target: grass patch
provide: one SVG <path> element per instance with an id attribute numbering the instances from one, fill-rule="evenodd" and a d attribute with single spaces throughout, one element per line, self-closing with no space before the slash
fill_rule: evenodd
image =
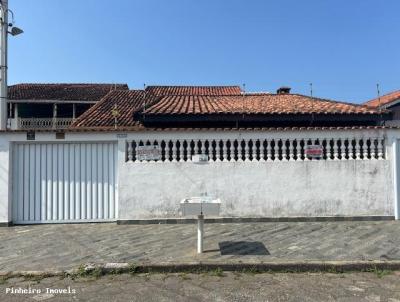
<path id="1" fill-rule="evenodd" d="M 4 284 L 8 282 L 8 279 L 11 277 L 7 276 L 4 276 L 0 277 L 0 284 Z"/>
<path id="2" fill-rule="evenodd" d="M 41 282 L 41 280 L 42 280 L 48 276 L 44 275 L 32 275 L 28 274 L 23 276 L 25 281 L 32 281 L 37 283 L 37 284 Z"/>
<path id="3" fill-rule="evenodd" d="M 191 279 L 188 275 L 187 273 L 180 273 L 178 276 L 183 280 L 191 280 Z"/>
<path id="4" fill-rule="evenodd" d="M 267 271 L 263 271 L 254 266 L 252 267 L 243 269 L 242 272 L 242 273 L 254 275 L 257 274 L 266 273 L 270 273 L 273 272 L 269 270 Z"/>
<path id="5" fill-rule="evenodd" d="M 216 276 L 221 277 L 225 276 L 222 269 L 220 268 L 216 268 L 216 269 L 208 271 L 208 275 L 211 276 Z"/>
<path id="6" fill-rule="evenodd" d="M 139 273 L 139 266 L 138 268 L 137 264 L 133 263 L 130 263 L 128 267 L 128 273 L 132 275 L 135 275 Z"/>
<path id="7" fill-rule="evenodd" d="M 383 278 L 384 276 L 392 274 L 393 272 L 392 270 L 382 269 L 380 269 L 375 266 L 373 267 L 365 270 L 363 271 L 373 273 L 379 278 Z"/>
<path id="8" fill-rule="evenodd" d="M 95 279 L 97 279 L 104 275 L 104 274 L 103 270 L 99 267 L 94 267 L 96 268 L 90 269 L 86 268 L 84 265 L 80 265 L 78 268 L 77 272 L 74 274 L 70 275 L 71 279 L 80 278 L 86 278 L 91 277 Z"/>

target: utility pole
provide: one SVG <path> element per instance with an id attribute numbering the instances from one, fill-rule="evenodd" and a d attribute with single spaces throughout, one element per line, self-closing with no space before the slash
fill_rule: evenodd
<path id="1" fill-rule="evenodd" d="M 8 99 L 7 98 L 8 94 L 7 75 L 8 68 L 7 59 L 8 50 L 7 45 L 8 34 L 15 36 L 23 33 L 23 30 L 19 28 L 14 26 L 14 16 L 12 11 L 8 9 L 8 0 L 0 0 L 0 130 L 6 130 L 7 126 L 7 103 Z M 7 17 L 10 12 L 12 17 L 11 23 L 10 24 Z M 11 29 L 11 31 L 8 30 Z"/>
<path id="2" fill-rule="evenodd" d="M 0 130 L 6 130 L 7 122 L 7 97 L 8 93 L 7 92 L 8 88 L 7 83 L 7 48 L 8 28 L 9 24 L 8 23 L 8 0 L 1 0 L 1 25 L 0 23 L 1 28 L 0 33 Z"/>

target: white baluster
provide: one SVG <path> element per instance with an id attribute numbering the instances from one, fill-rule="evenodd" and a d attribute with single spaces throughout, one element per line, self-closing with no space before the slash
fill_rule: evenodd
<path id="1" fill-rule="evenodd" d="M 344 160 L 345 160 L 344 143 L 344 139 L 338 139 L 337 141 L 338 151 L 338 155 L 339 159 Z M 340 142 L 340 150 L 339 147 L 339 140 Z"/>
<path id="2" fill-rule="evenodd" d="M 177 162 L 177 140 L 172 140 L 172 162 Z"/>
<path id="3" fill-rule="evenodd" d="M 216 161 L 219 162 L 221 161 L 220 146 L 220 140 L 216 139 L 218 140 L 215 140 L 215 147 Z"/>
<path id="4" fill-rule="evenodd" d="M 238 161 L 242 161 L 243 160 L 242 155 L 242 143 L 241 145 L 242 141 L 240 140 L 238 140 L 237 143 L 238 143 L 237 147 L 237 151 Z"/>
<path id="5" fill-rule="evenodd" d="M 339 160 L 338 145 L 338 139 L 333 138 L 333 160 Z"/>
<path id="6" fill-rule="evenodd" d="M 351 160 L 353 155 L 352 140 L 349 138 L 348 138 L 344 141 L 343 146 L 344 157 L 345 155 L 346 157 L 346 148 L 345 141 L 347 141 L 347 160 Z"/>
<path id="7" fill-rule="evenodd" d="M 223 156 L 222 160 L 225 162 L 228 161 L 228 147 L 227 149 L 228 140 L 223 140 Z"/>
<path id="8" fill-rule="evenodd" d="M 325 139 L 326 144 L 325 146 L 326 156 L 326 160 L 332 160 L 332 156 L 333 154 L 331 150 L 330 138 L 327 138 L 323 139 L 322 138 L 322 143 Z"/>
<path id="9" fill-rule="evenodd" d="M 370 143 L 370 155 L 371 159 L 377 159 L 377 155 L 376 146 L 377 138 L 371 138 L 370 141 L 371 145 Z"/>
<path id="10" fill-rule="evenodd" d="M 244 142 L 245 146 L 244 147 L 244 160 L 246 161 L 250 161 L 249 156 L 249 148 L 250 140 L 246 140 L 245 138 Z"/>
<path id="11" fill-rule="evenodd" d="M 132 148 L 133 141 L 127 141 L 128 146 L 127 147 L 127 156 L 128 162 L 133 162 L 133 146 Z"/>
<path id="12" fill-rule="evenodd" d="M 168 140 L 166 141 L 165 142 L 165 162 L 169 162 L 170 160 L 170 141 Z"/>
<path id="13" fill-rule="evenodd" d="M 378 159 L 381 160 L 385 157 L 382 156 L 384 156 L 383 151 L 383 142 L 382 138 L 378 137 Z"/>
<path id="14" fill-rule="evenodd" d="M 194 155 L 198 155 L 199 153 L 199 144 L 200 140 L 194 140 Z"/>
<path id="15" fill-rule="evenodd" d="M 252 161 L 257 161 L 257 140 L 253 140 L 252 149 Z"/>
<path id="16" fill-rule="evenodd" d="M 289 161 L 294 161 L 294 140 L 290 139 L 288 140 L 289 142 Z"/>
<path id="17" fill-rule="evenodd" d="M 262 138 L 260 141 L 259 139 L 259 152 L 260 160 L 261 162 L 265 162 L 265 158 L 264 158 L 265 156 L 264 141 Z"/>
<path id="18" fill-rule="evenodd" d="M 364 138 L 366 139 L 363 139 L 363 160 L 368 160 L 368 139 Z"/>
<path id="19" fill-rule="evenodd" d="M 179 154 L 179 162 L 183 162 L 185 161 L 184 158 L 184 140 L 182 140 L 180 141 Z"/>
<path id="20" fill-rule="evenodd" d="M 304 159 L 305 161 L 309 161 L 310 160 L 307 156 L 306 154 L 306 150 L 308 143 L 309 140 L 307 139 L 303 139 L 304 144 L 303 147 L 304 155 Z"/>
<path id="21" fill-rule="evenodd" d="M 356 137 L 355 140 L 356 156 L 356 160 L 360 160 L 361 158 L 361 152 L 360 143 L 360 139 Z"/>
<path id="22" fill-rule="evenodd" d="M 267 161 L 272 161 L 272 140 L 267 140 Z"/>

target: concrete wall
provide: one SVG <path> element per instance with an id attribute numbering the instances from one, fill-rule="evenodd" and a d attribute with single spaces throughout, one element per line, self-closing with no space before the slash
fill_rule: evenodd
<path id="1" fill-rule="evenodd" d="M 392 150 L 399 132 L 397 128 L 386 132 L 387 136 L 386 160 L 369 160 L 292 162 L 213 162 L 203 165 L 197 165 L 189 162 L 147 163 L 126 163 L 126 139 L 141 137 L 160 137 L 160 133 L 87 133 L 83 132 L 73 133 L 67 132 L 64 140 L 56 140 L 54 132 L 36 132 L 36 142 L 118 141 L 117 194 L 119 219 L 135 219 L 179 217 L 179 200 L 206 192 L 222 199 L 222 216 L 265 217 L 293 216 L 356 215 L 394 215 L 394 155 Z M 0 133 L 0 223 L 11 221 L 11 204 L 12 172 L 10 166 L 12 143 L 26 141 L 26 133 Z M 190 135 L 204 136 L 217 135 L 221 137 L 230 133 L 194 133 Z M 162 137 L 180 137 L 188 134 L 180 133 L 162 133 Z M 304 136 L 322 136 L 326 133 L 303 132 Z M 364 134 L 368 137 L 379 137 L 373 132 Z M 292 133 L 276 133 L 277 138 Z M 254 133 L 255 137 L 259 137 L 260 133 Z M 350 133 L 346 137 L 352 137 Z"/>
<path id="2" fill-rule="evenodd" d="M 347 161 L 272 162 L 217 162 L 201 165 L 190 163 L 122 163 L 119 168 L 119 220 L 137 219 L 179 217 L 179 203 L 181 199 L 199 195 L 204 192 L 222 199 L 222 217 L 272 217 L 295 216 L 329 216 L 336 215 L 345 216 L 368 215 L 393 215 L 393 187 L 390 160 L 352 160 Z"/>

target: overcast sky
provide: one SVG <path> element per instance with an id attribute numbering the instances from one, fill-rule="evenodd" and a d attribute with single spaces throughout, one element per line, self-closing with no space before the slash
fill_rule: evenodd
<path id="1" fill-rule="evenodd" d="M 281 85 L 291 86 L 294 93 L 309 94 L 309 83 L 313 83 L 314 95 L 344 101 L 360 102 L 376 97 L 376 83 L 380 83 L 383 94 L 400 88 L 400 0 L 241 0 L 157 0 L 68 0 L 9 0 L 9 6 L 15 15 L 16 25 L 24 29 L 24 35 L 9 38 L 9 84 L 24 82 L 95 82 L 128 83 L 131 88 L 142 88 L 143 84 L 152 85 L 220 85 L 245 84 L 248 91 L 274 91 Z"/>

